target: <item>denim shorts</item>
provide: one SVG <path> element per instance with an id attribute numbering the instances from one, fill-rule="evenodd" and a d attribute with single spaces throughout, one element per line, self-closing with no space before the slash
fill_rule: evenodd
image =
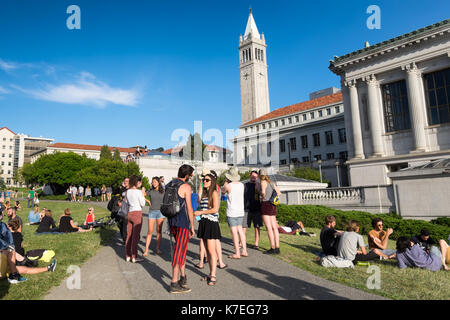
<path id="1" fill-rule="evenodd" d="M 160 219 L 165 218 L 160 211 L 161 210 L 150 210 L 148 214 L 148 219 Z"/>
<path id="2" fill-rule="evenodd" d="M 244 216 L 240 217 L 227 217 L 227 220 L 229 227 L 242 226 L 243 226 L 244 218 Z"/>

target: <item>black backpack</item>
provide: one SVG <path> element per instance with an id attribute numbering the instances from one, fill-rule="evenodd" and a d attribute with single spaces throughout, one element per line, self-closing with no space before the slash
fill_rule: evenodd
<path id="1" fill-rule="evenodd" d="M 166 186 L 162 204 L 160 208 L 162 215 L 168 218 L 173 218 L 182 210 L 182 205 L 179 200 L 178 191 L 179 187 L 185 183 L 182 181 L 177 179 L 177 180 L 171 182 Z"/>

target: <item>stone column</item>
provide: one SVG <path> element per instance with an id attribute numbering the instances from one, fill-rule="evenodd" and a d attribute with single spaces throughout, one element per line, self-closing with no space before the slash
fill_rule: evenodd
<path id="1" fill-rule="evenodd" d="M 345 83 L 349 90 L 350 100 L 351 116 L 352 130 L 354 146 L 354 158 L 360 159 L 364 159 L 363 142 L 361 127 L 360 116 L 359 103 L 357 90 L 356 85 L 356 81 L 352 79 L 352 81 Z"/>
<path id="2" fill-rule="evenodd" d="M 421 74 L 414 62 L 413 63 L 405 66 L 402 66 L 402 70 L 406 70 L 406 81 L 408 96 L 408 103 L 410 110 L 410 117 L 412 130 L 414 137 L 415 145 L 415 149 L 411 152 L 422 152 L 426 151 L 425 125 L 424 113 L 425 107 L 423 104 L 423 99 L 420 88 L 421 84 Z"/>
<path id="3" fill-rule="evenodd" d="M 368 103 L 369 115 L 370 129 L 372 141 L 373 152 L 371 157 L 382 157 L 384 154 L 383 142 L 382 137 L 382 128 L 381 109 L 380 111 L 381 106 L 378 100 L 378 96 L 379 84 L 374 75 L 366 76 L 365 80 L 367 84 L 368 94 Z"/>

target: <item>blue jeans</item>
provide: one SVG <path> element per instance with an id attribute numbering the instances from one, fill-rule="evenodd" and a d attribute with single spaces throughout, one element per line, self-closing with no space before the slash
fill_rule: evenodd
<path id="1" fill-rule="evenodd" d="M 148 219 L 160 219 L 165 218 L 162 214 L 160 210 L 150 210 L 148 214 Z"/>

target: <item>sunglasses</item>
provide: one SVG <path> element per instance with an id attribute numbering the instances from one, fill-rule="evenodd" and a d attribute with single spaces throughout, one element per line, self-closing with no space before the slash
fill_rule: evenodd
<path id="1" fill-rule="evenodd" d="M 211 179 L 209 179 L 203 178 L 202 181 L 207 182 L 211 182 Z"/>

